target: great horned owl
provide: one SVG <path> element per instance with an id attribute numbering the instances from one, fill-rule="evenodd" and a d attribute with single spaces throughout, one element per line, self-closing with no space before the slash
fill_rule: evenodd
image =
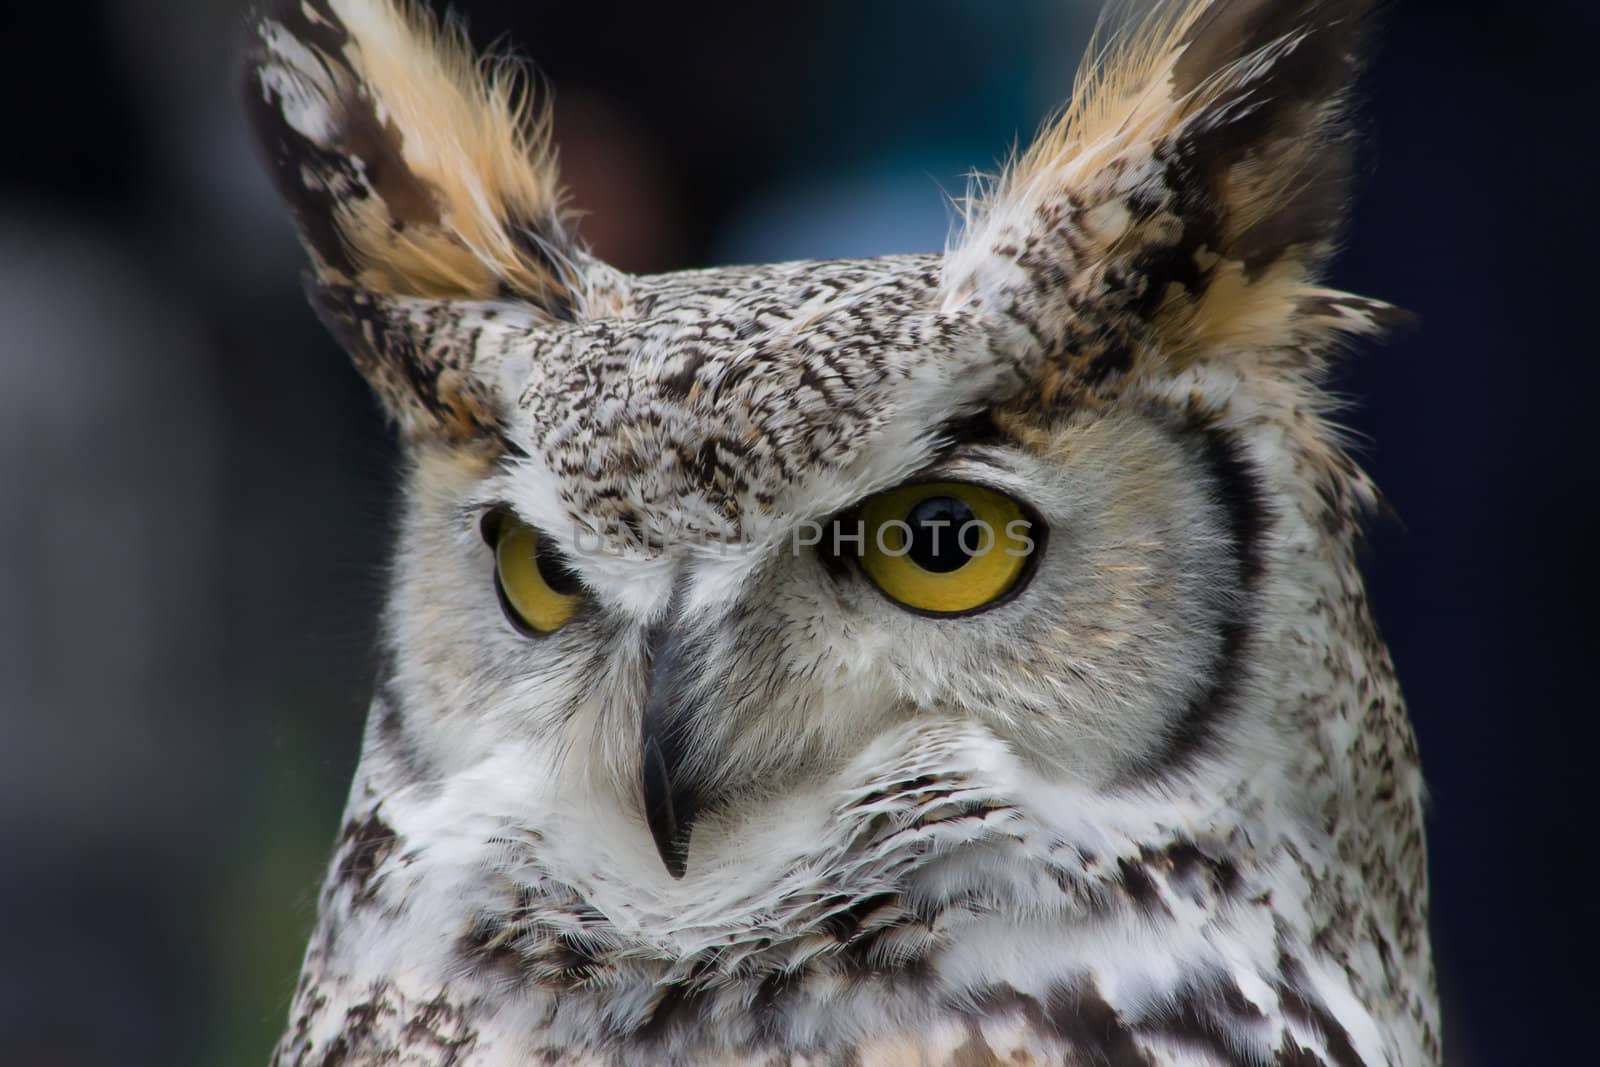
<path id="1" fill-rule="evenodd" d="M 545 126 L 515 64 L 478 62 L 461 34 L 400 0 L 277 0 L 260 13 L 247 78 L 253 122 L 314 263 L 311 301 L 379 394 L 406 439 L 405 505 L 365 746 L 278 1062 L 283 1065 L 1434 1064 L 1440 1059 L 1416 747 L 1352 552 L 1374 489 L 1341 449 L 1321 386 L 1329 351 L 1394 319 L 1387 306 L 1317 284 L 1337 234 L 1352 147 L 1345 114 L 1376 0 L 1192 0 L 1168 3 L 1104 41 L 1060 118 L 967 204 L 964 231 L 945 254 L 629 276 L 594 259 L 568 228 Z"/>

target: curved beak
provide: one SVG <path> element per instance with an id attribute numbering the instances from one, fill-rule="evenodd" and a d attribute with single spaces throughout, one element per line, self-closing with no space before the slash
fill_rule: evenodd
<path id="1" fill-rule="evenodd" d="M 649 639 L 650 670 L 641 721 L 640 758 L 641 792 L 645 818 L 663 863 L 673 879 L 685 876 L 689 844 L 694 821 L 710 802 L 707 744 L 703 734 L 697 739 L 691 737 L 706 691 L 703 663 L 696 654 L 696 634 L 668 623 L 653 630 Z"/>

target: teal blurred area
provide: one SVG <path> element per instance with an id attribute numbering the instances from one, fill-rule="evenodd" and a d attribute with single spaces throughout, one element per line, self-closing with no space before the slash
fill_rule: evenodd
<path id="1" fill-rule="evenodd" d="M 0 175 L 0 893 L 9 928 L 0 945 L 0 1059 L 17 1065 L 263 1065 L 283 1019 L 359 739 L 394 503 L 395 450 L 363 385 L 302 302 L 300 250 L 252 152 L 237 102 L 241 10 L 226 0 L 86 0 L 74 5 L 11 2 L 3 11 L 6 165 Z M 1600 18 L 1590 6 L 1396 3 L 1366 112 L 1375 143 L 1336 284 L 1397 301 L 1422 315 L 1421 333 L 1351 359 L 1339 378 L 1363 455 L 1400 518 L 1377 527 L 1368 572 L 1416 716 L 1431 788 L 1435 921 L 1453 1065 L 1559 1062 L 1574 1045 L 1593 971 L 1584 961 L 1577 789 L 1591 760 L 1597 643 L 1592 405 L 1600 386 L 1585 290 L 1594 278 L 1595 89 L 1582 85 Z M 805 5 L 561 5 L 534 0 L 461 0 L 475 41 L 514 41 L 551 79 L 564 170 L 595 250 L 626 270 L 941 249 L 957 223 L 950 201 L 1065 99 L 1100 4 L 1091 0 L 831 0 Z"/>

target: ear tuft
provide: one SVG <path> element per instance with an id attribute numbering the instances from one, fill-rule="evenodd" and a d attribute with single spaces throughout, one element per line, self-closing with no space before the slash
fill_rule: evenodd
<path id="1" fill-rule="evenodd" d="M 247 103 L 279 190 L 290 204 L 321 280 L 399 296 L 454 299 L 512 297 L 527 301 L 553 317 L 570 318 L 581 300 L 577 263 L 583 259 L 566 228 L 545 110 L 535 104 L 527 72 L 509 60 L 477 61 L 459 26 L 441 24 L 407 0 L 270 0 L 259 15 L 247 72 Z"/>
<path id="2" fill-rule="evenodd" d="M 1335 306 L 1316 278 L 1337 243 L 1355 144 L 1346 117 L 1378 0 L 1172 0 L 1132 29 L 1112 36 L 1083 73 L 1065 113 L 969 208 L 967 234 L 946 259 L 946 305 L 974 304 L 1017 336 L 1043 364 L 1048 393 L 1078 395 L 1112 391 L 1128 372 L 1155 364 L 1173 368 L 1225 351 L 1246 349 L 1284 354 L 1287 365 L 1314 369 L 1337 331 L 1365 332 L 1381 318 L 1367 300 L 1365 314 L 1312 314 Z"/>

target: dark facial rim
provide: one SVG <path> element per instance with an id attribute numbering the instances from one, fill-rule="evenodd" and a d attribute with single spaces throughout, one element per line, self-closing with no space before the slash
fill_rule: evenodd
<path id="1" fill-rule="evenodd" d="M 881 492 L 895 492 L 920 485 L 943 484 L 975 487 L 1004 496 L 1014 502 L 1030 525 L 1030 536 L 1035 542 L 1034 550 L 1025 559 L 1023 568 L 1010 588 L 1004 594 L 974 608 L 958 612 L 935 612 L 909 606 L 895 599 L 877 585 L 866 573 L 857 557 L 850 557 L 849 562 L 854 573 L 877 594 L 902 612 L 938 621 L 962 620 L 1000 608 L 1018 598 L 1030 584 L 1048 547 L 1050 529 L 1036 509 L 1028 502 L 999 487 L 980 481 L 955 479 L 931 475 L 916 477 Z M 863 500 L 827 519 L 826 526 L 858 515 L 865 504 Z"/>

